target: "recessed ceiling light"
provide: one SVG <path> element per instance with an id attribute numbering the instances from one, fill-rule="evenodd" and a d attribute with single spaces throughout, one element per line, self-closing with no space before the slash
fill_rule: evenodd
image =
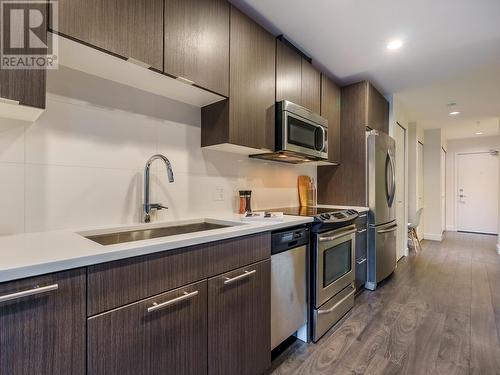
<path id="1" fill-rule="evenodd" d="M 403 43 L 402 41 L 398 39 L 399 40 L 394 40 L 388 43 L 387 45 L 387 49 L 392 50 L 396 50 L 402 47 Z"/>
<path id="2" fill-rule="evenodd" d="M 484 133 L 482 132 L 477 132 L 474 134 L 478 135 L 482 135 Z"/>
<path id="3" fill-rule="evenodd" d="M 448 113 L 450 114 L 448 115 L 454 116 L 459 114 L 462 112 L 457 111 L 453 111 Z"/>

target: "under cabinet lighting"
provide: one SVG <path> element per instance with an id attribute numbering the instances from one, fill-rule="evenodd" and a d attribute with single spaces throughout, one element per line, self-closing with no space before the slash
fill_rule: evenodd
<path id="1" fill-rule="evenodd" d="M 459 114 L 462 112 L 457 111 L 453 111 L 448 113 L 450 114 L 448 115 L 454 116 Z"/>

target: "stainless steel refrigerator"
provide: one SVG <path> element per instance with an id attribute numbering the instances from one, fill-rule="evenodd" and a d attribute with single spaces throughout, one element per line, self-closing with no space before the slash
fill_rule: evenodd
<path id="1" fill-rule="evenodd" d="M 395 205 L 396 184 L 395 175 L 395 140 L 381 131 L 369 131 L 367 135 L 367 200 L 370 210 L 368 218 L 368 249 L 367 280 L 365 287 L 371 290 L 375 290 L 378 284 L 392 273 L 396 266 L 396 235 L 397 227 Z"/>

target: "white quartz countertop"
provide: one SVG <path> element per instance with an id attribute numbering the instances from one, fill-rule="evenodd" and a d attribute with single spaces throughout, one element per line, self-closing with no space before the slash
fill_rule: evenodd
<path id="1" fill-rule="evenodd" d="M 127 225 L 111 227 L 87 228 L 83 230 L 66 230 L 30 233 L 7 236 L 0 236 L 0 282 L 8 281 L 86 266 L 111 261 L 189 246 L 221 240 L 279 229 L 313 222 L 311 217 L 285 216 L 282 221 L 255 222 L 242 222 L 239 215 L 228 215 L 209 218 L 204 218 L 189 220 L 179 220 L 149 224 Z M 186 224 L 204 221 L 231 226 L 223 228 L 151 239 L 104 246 L 84 237 L 84 235 L 91 235 Z"/>
<path id="2" fill-rule="evenodd" d="M 369 207 L 352 206 L 332 205 L 324 205 L 320 204 L 316 207 L 322 208 L 341 209 L 352 209 L 357 211 L 360 213 L 368 212 L 369 211 Z"/>

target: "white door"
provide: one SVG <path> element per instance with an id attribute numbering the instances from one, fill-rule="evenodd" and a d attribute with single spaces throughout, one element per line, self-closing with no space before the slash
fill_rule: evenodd
<path id="1" fill-rule="evenodd" d="M 424 207 L 424 183 L 423 162 L 423 151 L 424 145 L 418 141 L 417 164 L 417 211 Z M 423 222 L 424 215 L 422 213 L 420 224 L 417 229 L 417 233 L 420 239 L 424 238 L 423 237 L 423 231 L 424 227 Z"/>
<path id="2" fill-rule="evenodd" d="M 497 234 L 498 230 L 498 174 L 499 168 L 497 155 L 493 155 L 488 152 L 480 153 L 458 154 L 456 159 L 457 161 L 457 226 L 459 231 Z"/>
<path id="3" fill-rule="evenodd" d="M 440 167 L 441 175 L 441 184 L 440 186 L 441 192 L 440 196 L 441 200 L 441 209 L 442 227 L 442 231 L 443 233 L 446 229 L 446 152 L 443 148 L 441 151 L 441 169 Z"/>
<path id="4" fill-rule="evenodd" d="M 398 124 L 396 124 L 394 133 L 396 144 L 396 150 L 395 154 L 396 160 L 396 194 L 395 198 L 396 206 L 396 217 L 398 228 L 396 241 L 397 245 L 396 251 L 397 259 L 399 259 L 404 256 L 407 245 L 407 224 L 405 218 L 405 187 L 406 137 L 406 130 Z"/>

